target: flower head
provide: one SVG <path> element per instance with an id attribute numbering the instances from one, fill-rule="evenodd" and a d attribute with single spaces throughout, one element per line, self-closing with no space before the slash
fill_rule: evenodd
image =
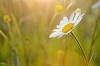
<path id="1" fill-rule="evenodd" d="M 10 16 L 8 15 L 4 15 L 3 19 L 5 23 L 8 22 L 12 21 L 11 20 Z"/>
<path id="2" fill-rule="evenodd" d="M 93 5 L 92 8 L 100 8 L 100 1 L 99 1 Z"/>
<path id="3" fill-rule="evenodd" d="M 55 9 L 56 13 L 57 11 L 58 13 L 63 11 L 64 9 L 65 8 L 61 5 L 56 5 Z"/>
<path id="4" fill-rule="evenodd" d="M 76 9 L 72 14 L 69 19 L 67 17 L 63 17 L 63 20 L 61 20 L 59 25 L 56 26 L 56 29 L 54 29 L 52 34 L 50 34 L 49 38 L 58 37 L 58 38 L 62 37 L 62 36 L 67 34 L 71 32 L 77 24 L 81 21 L 84 14 L 81 14 L 81 10 L 79 8 L 78 10 Z"/>

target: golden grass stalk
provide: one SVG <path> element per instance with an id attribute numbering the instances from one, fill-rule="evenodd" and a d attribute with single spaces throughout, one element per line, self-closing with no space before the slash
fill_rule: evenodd
<path id="1" fill-rule="evenodd" d="M 21 39 L 21 32 L 18 25 L 17 21 L 14 15 L 11 13 L 11 17 L 16 29 Z"/>
<path id="2" fill-rule="evenodd" d="M 2 30 L 0 28 L 0 34 L 5 38 L 3 39 L 8 40 L 8 37 L 4 34 Z"/>
<path id="3" fill-rule="evenodd" d="M 89 52 L 88 61 L 90 61 L 94 58 L 91 59 L 92 55 L 92 52 L 95 42 L 97 38 L 97 35 L 95 38 L 96 31 L 98 26 L 100 14 L 99 13 L 96 20 L 94 28 L 92 35 L 91 43 Z M 100 12 L 100 10 L 98 11 Z M 90 65 L 90 62 L 89 63 Z"/>
<path id="4" fill-rule="evenodd" d="M 75 0 L 71 0 L 71 1 L 67 7 L 66 8 L 67 11 L 75 2 Z"/>

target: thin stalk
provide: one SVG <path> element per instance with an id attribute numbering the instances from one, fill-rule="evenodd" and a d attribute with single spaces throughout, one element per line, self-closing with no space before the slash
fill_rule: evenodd
<path id="1" fill-rule="evenodd" d="M 10 24 L 8 23 L 7 23 L 9 35 L 10 35 L 11 43 L 13 40 L 13 34 L 11 30 Z"/>
<path id="2" fill-rule="evenodd" d="M 94 53 L 93 54 L 91 56 L 89 61 L 88 62 L 89 64 L 92 60 L 93 59 L 95 58 Z"/>
<path id="3" fill-rule="evenodd" d="M 20 66 L 19 59 L 15 50 L 13 46 L 13 39 L 14 39 L 14 37 L 11 29 L 10 23 L 7 22 L 8 29 L 9 31 L 8 31 L 10 35 L 10 41 L 8 41 L 8 44 L 11 52 L 11 59 L 10 60 L 11 60 L 10 63 L 13 63 L 14 64 L 14 66 Z M 13 54 L 12 52 L 14 52 L 14 55 Z M 14 56 L 14 57 L 13 57 Z M 17 64 L 16 64 L 17 63 Z"/>
<path id="4" fill-rule="evenodd" d="M 94 40 L 95 42 L 97 39 L 100 35 L 100 29 Z"/>
<path id="5" fill-rule="evenodd" d="M 95 43 L 94 43 L 96 39 L 95 40 L 95 35 L 98 24 L 99 20 L 99 15 L 100 15 L 99 13 L 95 23 L 94 29 L 92 35 L 91 43 L 89 52 L 88 61 L 92 60 L 91 59 L 92 50 L 94 46 Z M 99 11 L 100 11 L 100 10 L 99 9 Z"/>
<path id="6" fill-rule="evenodd" d="M 67 11 L 75 2 L 76 1 L 72 0 L 71 1 L 66 8 Z"/>
<path id="7" fill-rule="evenodd" d="M 11 14 L 12 20 L 17 31 L 19 36 L 21 39 L 22 40 L 21 32 L 19 26 L 15 17 L 12 12 Z"/>
<path id="8" fill-rule="evenodd" d="M 51 26 L 46 29 L 47 31 L 47 36 L 46 34 L 47 38 L 46 44 L 48 42 L 49 38 L 48 37 L 50 33 L 51 28 L 52 30 L 53 24 L 53 23 L 55 19 L 58 14 L 59 13 L 55 12 L 51 19 L 50 23 L 48 24 Z"/>
<path id="9" fill-rule="evenodd" d="M 8 40 L 8 37 L 4 34 L 2 30 L 0 28 L 0 34 L 5 38 L 3 39 Z"/>
<path id="10" fill-rule="evenodd" d="M 52 17 L 51 21 L 50 22 L 50 27 L 53 27 L 52 26 L 52 25 L 55 19 L 58 14 L 56 11 Z M 52 28 L 48 28 L 50 29 Z"/>
<path id="11" fill-rule="evenodd" d="M 85 53 L 83 48 L 81 44 L 73 32 L 71 32 L 71 34 L 77 43 L 77 44 L 79 47 L 80 51 L 81 51 L 86 63 L 86 66 L 88 66 L 88 61 Z"/>
<path id="12" fill-rule="evenodd" d="M 66 39 L 66 41 L 65 44 L 66 42 L 65 48 L 65 52 L 63 62 L 64 62 L 64 66 L 65 66 L 66 61 L 67 49 L 67 43 L 68 45 L 67 41 Z M 67 39 L 67 35 L 65 38 Z"/>

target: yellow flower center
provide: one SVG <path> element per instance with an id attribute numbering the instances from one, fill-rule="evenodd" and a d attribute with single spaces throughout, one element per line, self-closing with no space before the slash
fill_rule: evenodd
<path id="1" fill-rule="evenodd" d="M 66 24 L 62 29 L 62 32 L 65 33 L 72 29 L 74 25 L 74 23 L 68 23 L 70 24 Z"/>

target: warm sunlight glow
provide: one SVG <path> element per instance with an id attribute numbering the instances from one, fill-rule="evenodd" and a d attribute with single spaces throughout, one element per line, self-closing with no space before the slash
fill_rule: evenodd
<path id="1" fill-rule="evenodd" d="M 46 4 L 47 3 L 48 3 L 53 0 L 36 0 L 37 2 Z"/>
<path id="2" fill-rule="evenodd" d="M 0 0 L 0 66 L 100 66 L 100 0 Z"/>
<path id="3" fill-rule="evenodd" d="M 31 7 L 32 6 L 34 5 L 32 4 L 38 4 L 36 5 L 40 4 L 38 5 L 44 5 L 51 2 L 52 1 L 54 0 L 25 0 L 26 4 Z"/>
<path id="4" fill-rule="evenodd" d="M 54 0 L 24 0 L 28 7 L 30 8 L 34 6 L 35 3 L 38 7 L 39 6 L 45 5 L 45 6 L 51 2 L 52 1 Z"/>

